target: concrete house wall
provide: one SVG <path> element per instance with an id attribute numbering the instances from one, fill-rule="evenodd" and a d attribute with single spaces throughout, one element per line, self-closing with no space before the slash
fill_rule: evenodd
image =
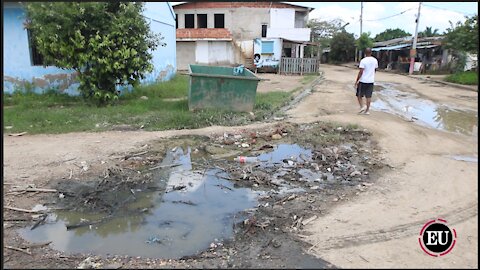
<path id="1" fill-rule="evenodd" d="M 207 14 L 207 29 L 214 30 L 215 14 L 224 14 L 224 26 L 231 34 L 231 41 L 219 38 L 213 38 L 208 41 L 200 39 L 193 40 L 186 40 L 177 36 L 177 44 L 179 51 L 179 56 L 177 60 L 178 68 L 183 70 L 188 68 L 189 64 L 231 65 L 244 64 L 248 67 L 252 67 L 254 52 L 254 39 L 262 37 L 262 25 L 267 25 L 267 37 L 272 39 L 281 38 L 287 38 L 293 40 L 306 41 L 310 40 L 310 29 L 304 28 L 307 20 L 309 9 L 302 7 L 276 2 L 193 2 L 176 5 L 173 8 L 177 16 L 178 29 L 185 29 L 185 14 L 194 14 L 194 28 L 198 29 L 197 14 Z"/>
<path id="2" fill-rule="evenodd" d="M 4 73 L 3 88 L 5 93 L 11 93 L 17 89 L 23 88 L 26 83 L 32 83 L 36 92 L 41 93 L 49 88 L 57 89 L 62 92 L 74 95 L 78 94 L 77 88 L 79 84 L 76 80 L 76 74 L 73 70 L 63 69 L 52 66 L 36 66 L 32 64 L 30 46 L 27 31 L 24 27 L 25 17 L 25 13 L 22 4 L 18 3 L 5 3 L 3 14 L 4 26 L 3 31 L 4 35 L 3 48 L 4 57 L 3 61 Z M 168 2 L 153 3 L 149 2 L 146 6 L 144 14 L 148 23 L 150 22 L 151 30 L 156 33 L 160 33 L 164 37 L 165 47 L 159 46 L 153 53 L 153 59 L 154 71 L 148 74 L 142 82 L 146 84 L 158 81 L 168 80 L 176 73 L 176 52 L 175 29 L 175 19 L 173 10 Z"/>

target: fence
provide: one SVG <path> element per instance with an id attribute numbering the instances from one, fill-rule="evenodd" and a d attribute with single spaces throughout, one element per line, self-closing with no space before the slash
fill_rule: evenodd
<path id="1" fill-rule="evenodd" d="M 288 58 L 282 57 L 280 61 L 279 70 L 278 69 L 279 74 L 300 74 L 300 75 L 312 73 L 319 73 L 319 60 L 315 58 Z"/>

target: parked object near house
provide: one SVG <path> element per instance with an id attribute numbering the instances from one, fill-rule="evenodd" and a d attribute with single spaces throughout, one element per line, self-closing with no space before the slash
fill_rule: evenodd
<path id="1" fill-rule="evenodd" d="M 5 3 L 3 13 L 4 26 L 3 30 L 4 34 L 3 48 L 4 58 L 3 62 L 4 72 L 3 88 L 5 93 L 11 93 L 19 88 L 24 88 L 28 86 L 35 92 L 41 93 L 49 89 L 55 89 L 61 92 L 74 95 L 78 94 L 77 88 L 79 84 L 76 79 L 77 74 L 73 70 L 63 69 L 52 66 L 43 66 L 43 60 L 34 43 L 32 33 L 24 27 L 25 19 L 26 21 L 23 3 Z M 176 72 L 175 13 L 168 2 L 146 2 L 145 7 L 144 16 L 149 24 L 152 32 L 161 34 L 164 38 L 162 42 L 166 43 L 166 46 L 159 46 L 153 53 L 152 51 L 154 70 L 150 73 L 140 83 L 147 84 L 159 81 L 169 80 Z"/>
<path id="2" fill-rule="evenodd" d="M 205 109 L 210 108 L 230 111 L 249 112 L 253 111 L 258 83 L 261 79 L 257 77 L 250 71 L 241 66 L 237 68 L 213 66 L 189 65 L 189 73 L 190 79 L 189 83 L 188 102 L 189 110 Z"/>
<path id="3" fill-rule="evenodd" d="M 277 68 L 281 57 L 296 57 L 303 57 L 305 45 L 310 39 L 310 29 L 306 27 L 308 15 L 312 8 L 280 2 L 191 2 L 178 4 L 173 6 L 177 19 L 177 44 L 178 52 L 177 65 L 179 70 L 186 70 L 190 64 L 212 65 L 235 66 L 241 64 L 252 70 L 263 68 Z"/>

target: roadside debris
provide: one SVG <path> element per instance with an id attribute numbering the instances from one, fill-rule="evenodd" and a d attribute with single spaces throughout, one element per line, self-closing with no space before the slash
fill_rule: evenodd
<path id="1" fill-rule="evenodd" d="M 102 264 L 100 263 L 93 262 L 93 258 L 89 257 L 88 257 L 78 265 L 77 269 L 97 269 L 102 267 Z"/>
<path id="2" fill-rule="evenodd" d="M 67 233 L 80 235 L 105 234 L 101 241 L 106 241 L 109 234 L 121 234 L 125 232 L 125 223 L 141 233 L 146 224 L 160 229 L 156 234 L 138 237 L 141 245 L 155 246 L 157 253 L 162 249 L 161 255 L 174 249 L 181 250 L 193 243 L 187 242 L 197 238 L 195 224 L 178 218 L 203 213 L 202 216 L 231 202 L 237 211 L 209 219 L 207 223 L 209 228 L 220 231 L 230 227 L 236 237 L 231 241 L 207 239 L 203 244 L 203 252 L 188 258 L 233 258 L 240 246 L 263 245 L 260 259 L 271 258 L 273 248 L 281 252 L 295 242 L 289 235 L 293 232 L 298 233 L 318 218 L 332 201 L 346 200 L 343 190 L 348 189 L 354 193 L 371 185 L 372 172 L 383 165 L 375 156 L 376 152 L 367 130 L 317 123 L 300 125 L 280 123 L 275 126 L 265 129 L 224 132 L 210 136 L 188 136 L 163 139 L 149 143 L 148 149 L 138 149 L 132 153 L 120 153 L 114 158 L 116 163 L 103 170 L 103 174 L 97 178 L 64 180 L 48 192 L 55 193 L 55 203 L 69 212 L 95 214 L 94 216 L 81 216 L 66 223 Z M 46 211 L 21 209 L 38 215 L 35 219 L 25 219 L 25 223 L 29 221 L 27 229 L 36 233 L 43 232 L 51 222 L 46 222 Z M 79 268 L 99 268 L 92 258 L 83 261 Z M 238 201 L 253 197 L 252 208 L 242 209 Z M 96 171 L 85 161 L 78 165 L 82 171 L 89 170 L 89 174 Z M 20 187 L 12 190 L 18 192 L 34 191 L 36 187 Z M 161 206 L 177 210 L 167 215 L 158 210 Z M 240 190 L 247 193 L 241 196 L 235 194 Z M 213 203 L 219 198 L 225 200 L 220 203 Z M 210 208 L 204 209 L 205 205 L 211 202 Z M 215 227 L 216 222 L 222 223 L 221 227 Z M 213 182 L 206 186 L 206 179 Z M 177 245 L 178 241 L 182 242 L 181 249 Z M 88 174 L 79 174 L 84 178 Z M 232 248 L 232 253 L 225 251 Z"/>
<path id="3" fill-rule="evenodd" d="M 29 132 L 22 132 L 20 133 L 16 133 L 8 134 L 8 136 L 10 136 L 17 137 L 22 136 L 28 133 Z"/>

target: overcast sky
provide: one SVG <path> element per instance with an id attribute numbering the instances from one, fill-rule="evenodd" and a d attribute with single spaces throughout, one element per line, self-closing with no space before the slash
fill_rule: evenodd
<path id="1" fill-rule="evenodd" d="M 363 32 L 370 32 L 372 37 L 381 32 L 389 28 L 399 28 L 413 35 L 415 31 L 415 19 L 418 12 L 419 2 L 363 2 Z M 478 2 L 422 2 L 420 13 L 419 31 L 423 31 L 428 26 L 439 30 L 439 33 L 443 33 L 449 26 L 449 20 L 455 23 L 458 21 L 465 21 L 464 16 L 478 14 Z M 345 27 L 348 32 L 353 33 L 357 36 L 360 31 L 360 26 L 361 2 L 289 2 L 292 3 L 316 8 L 310 14 L 309 19 L 316 18 L 326 20 L 339 18 L 346 22 L 351 23 Z"/>
<path id="2" fill-rule="evenodd" d="M 413 35 L 415 31 L 415 20 L 419 4 L 418 2 L 364 2 L 363 7 L 363 32 L 370 32 L 372 37 L 381 32 L 389 28 L 399 28 Z M 419 31 L 423 31 L 428 26 L 439 30 L 438 33 L 443 33 L 449 26 L 449 20 L 455 23 L 458 21 L 465 21 L 464 16 L 478 14 L 478 2 L 422 2 L 422 6 L 420 12 Z M 348 32 L 353 33 L 358 37 L 360 30 L 360 24 L 361 2 L 286 2 L 316 8 L 310 14 L 309 19 L 316 18 L 324 20 L 328 20 L 338 18 L 342 19 L 345 23 L 350 23 L 345 28 Z M 183 2 L 170 2 L 172 4 Z"/>

